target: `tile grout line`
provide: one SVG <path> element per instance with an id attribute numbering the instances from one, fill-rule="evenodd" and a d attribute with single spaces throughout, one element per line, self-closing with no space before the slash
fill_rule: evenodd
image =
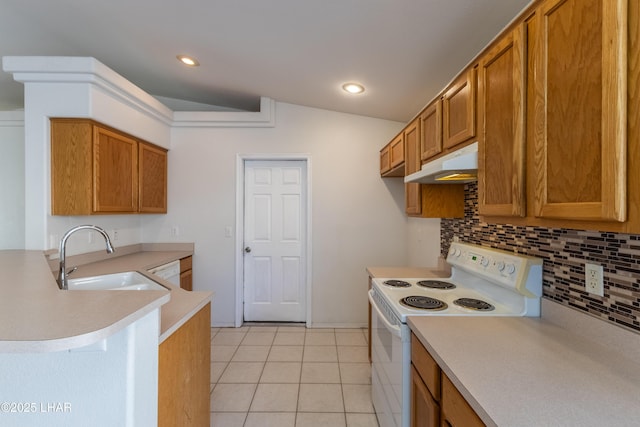
<path id="1" fill-rule="evenodd" d="M 296 406 L 293 412 L 279 410 L 259 411 L 255 411 L 252 413 L 257 413 L 261 412 L 268 413 L 289 413 L 293 414 L 294 425 L 297 425 L 298 419 L 298 415 L 304 413 L 313 413 L 311 412 L 299 412 L 300 404 L 303 374 L 303 369 L 305 362 L 305 356 L 313 345 L 315 343 L 317 347 L 326 347 L 326 345 L 318 344 L 323 342 L 323 339 L 316 338 L 317 341 L 311 340 L 311 342 L 307 344 L 308 331 L 301 329 L 304 336 L 302 346 L 302 352 L 300 362 L 300 370 L 297 377 L 298 381 L 297 385 L 296 402 Z M 267 331 L 269 332 L 273 332 L 273 336 L 268 345 L 269 348 L 265 356 L 265 360 L 261 362 L 262 366 L 259 374 L 257 378 L 257 383 L 250 400 L 247 412 L 236 412 L 239 414 L 243 414 L 242 425 L 244 426 L 248 426 L 250 421 L 251 408 L 257 396 L 258 390 L 266 372 L 267 364 L 272 353 L 277 346 L 275 344 L 278 333 L 301 333 L 297 331 L 289 329 L 280 331 L 278 327 L 275 331 Z M 336 412 L 342 414 L 342 418 L 345 426 L 348 425 L 348 414 L 346 406 L 344 383 L 345 379 L 341 368 L 360 363 L 358 360 L 350 360 L 341 362 L 338 352 L 338 333 L 334 327 L 330 332 L 334 342 L 330 345 L 336 353 L 336 358 L 335 365 L 338 370 L 337 374 L 338 382 L 340 386 L 343 409 L 341 412 Z M 230 367 L 233 362 L 233 358 L 237 356 L 241 346 L 246 345 L 255 345 L 244 341 L 248 338 L 250 332 L 252 332 L 251 328 L 248 329 L 242 332 L 242 337 L 237 344 L 234 345 L 235 349 L 227 361 L 222 361 L 225 365 L 224 369 L 220 374 L 215 382 L 211 391 L 221 383 L 219 382 Z M 332 364 L 335 362 L 327 360 L 314 362 L 312 361 L 307 361 L 307 363 Z M 223 330 L 219 328 L 211 337 L 211 344 L 213 347 L 213 340 Z M 357 414 L 370 415 L 370 412 L 364 412 L 358 411 L 352 413 Z M 352 384 L 357 385 L 361 384 L 355 376 Z M 343 347 L 351 347 L 344 339 L 340 341 L 344 344 Z M 285 361 L 271 361 L 275 365 L 279 362 L 287 362 Z M 261 332 L 257 327 L 253 332 Z M 326 384 L 319 382 L 319 383 L 313 382 L 311 384 Z M 267 384 L 284 384 L 275 382 Z M 359 347 L 362 346 L 356 344 L 352 347 Z M 283 346 L 290 345 L 284 342 Z M 366 334 L 365 337 L 365 347 L 366 345 Z M 293 383 L 287 382 L 288 385 Z M 273 379 L 277 381 L 277 377 Z M 224 413 L 225 411 L 220 412 Z"/>

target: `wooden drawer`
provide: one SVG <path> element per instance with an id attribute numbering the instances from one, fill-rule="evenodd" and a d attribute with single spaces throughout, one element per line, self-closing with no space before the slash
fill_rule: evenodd
<path id="1" fill-rule="evenodd" d="M 436 401 L 440 401 L 441 397 L 441 372 L 440 368 L 415 335 L 412 332 L 411 339 L 411 361 L 433 397 Z"/>
<path id="2" fill-rule="evenodd" d="M 442 401 L 441 405 L 442 411 L 442 425 L 456 427 L 481 427 L 485 425 L 446 375 L 442 373 Z"/>
<path id="3" fill-rule="evenodd" d="M 192 257 L 191 256 L 180 259 L 180 272 L 182 273 L 184 272 L 192 269 Z"/>

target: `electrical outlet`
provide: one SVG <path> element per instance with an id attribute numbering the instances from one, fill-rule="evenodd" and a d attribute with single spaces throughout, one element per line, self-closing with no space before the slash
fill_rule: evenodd
<path id="1" fill-rule="evenodd" d="M 600 296 L 604 296 L 603 276 L 603 266 L 587 263 L 585 265 L 585 284 L 587 292 Z"/>
<path id="2" fill-rule="evenodd" d="M 115 241 L 118 241 L 119 239 L 119 230 L 117 229 L 113 229 L 111 234 L 111 238 Z"/>
<path id="3" fill-rule="evenodd" d="M 172 227 L 171 228 L 171 236 L 174 237 L 178 237 L 180 233 L 179 232 L 179 228 L 178 226 L 174 226 Z"/>
<path id="4" fill-rule="evenodd" d="M 59 247 L 60 239 L 59 235 L 55 234 L 51 234 L 49 237 L 49 247 L 52 248 L 57 248 Z"/>

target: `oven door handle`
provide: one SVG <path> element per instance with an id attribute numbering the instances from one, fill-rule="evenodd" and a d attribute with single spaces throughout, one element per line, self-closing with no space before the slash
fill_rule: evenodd
<path id="1" fill-rule="evenodd" d="M 399 338 L 402 338 L 402 335 L 400 326 L 391 324 L 388 320 L 386 316 L 382 313 L 380 309 L 377 305 L 372 296 L 374 291 L 370 290 L 368 293 L 368 298 L 371 305 L 376 311 L 378 316 L 382 321 L 386 328 L 391 334 Z"/>

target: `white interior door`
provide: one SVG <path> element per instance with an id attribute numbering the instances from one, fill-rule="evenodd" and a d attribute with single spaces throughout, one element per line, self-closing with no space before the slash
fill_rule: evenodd
<path id="1" fill-rule="evenodd" d="M 306 162 L 298 160 L 246 160 L 245 165 L 244 236 L 244 321 L 280 321 L 303 322 L 306 317 L 305 249 L 306 229 Z"/>

